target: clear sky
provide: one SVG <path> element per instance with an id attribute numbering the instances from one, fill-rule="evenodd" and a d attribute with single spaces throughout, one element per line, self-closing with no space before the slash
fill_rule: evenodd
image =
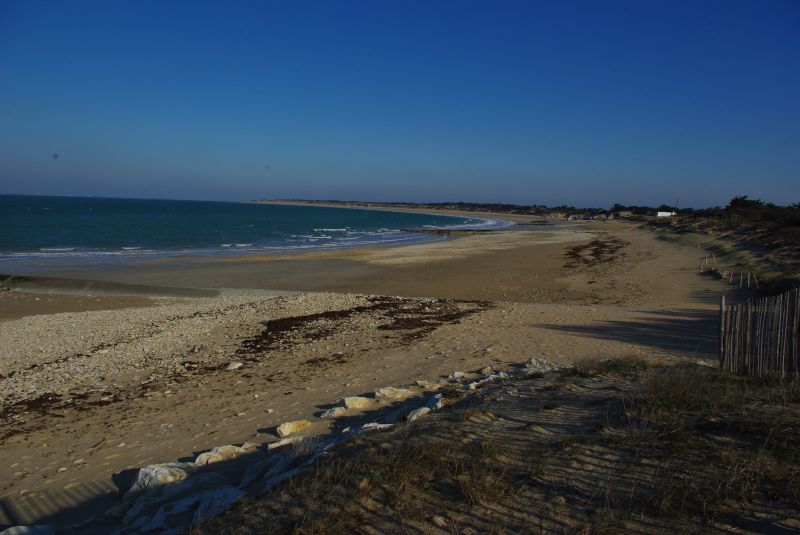
<path id="1" fill-rule="evenodd" d="M 150 197 L 205 199 L 295 198 L 430 201 L 457 200 L 607 206 L 614 202 L 638 204 L 724 205 L 733 195 L 744 194 L 783 204 L 800 201 L 800 1 L 602 0 L 584 1 L 338 1 L 225 2 L 0 0 L 0 193 Z"/>

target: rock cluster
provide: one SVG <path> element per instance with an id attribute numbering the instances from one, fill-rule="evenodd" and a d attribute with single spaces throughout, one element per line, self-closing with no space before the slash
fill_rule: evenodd
<path id="1" fill-rule="evenodd" d="M 399 421 L 412 422 L 444 407 L 443 392 L 426 396 L 423 402 L 407 401 L 400 408 L 378 420 L 343 429 L 341 433 L 323 438 L 314 436 L 312 441 L 297 433 L 312 425 L 308 420 L 286 421 L 275 429 L 281 439 L 267 444 L 265 450 L 255 450 L 262 458 L 248 464 L 238 484 L 233 484 L 215 468 L 214 464 L 232 460 L 244 455 L 254 448 L 254 444 L 220 446 L 198 455 L 194 462 L 155 464 L 140 468 L 133 484 L 124 496 L 121 504 L 106 515 L 120 519 L 122 526 L 113 533 L 120 535 L 158 533 L 167 535 L 185 532 L 187 528 L 228 509 L 247 493 L 253 495 L 263 494 L 281 482 L 313 467 L 317 459 L 331 446 L 355 434 L 390 429 Z M 376 407 L 379 401 L 406 400 L 416 393 L 412 390 L 398 387 L 384 387 L 374 393 L 375 399 L 359 396 L 345 397 L 339 406 L 323 411 L 320 417 L 339 417 L 349 410 Z M 464 391 L 474 390 L 492 382 L 510 378 L 509 374 L 488 366 L 481 369 L 483 376 L 465 384 L 459 383 L 458 388 Z M 522 371 L 523 375 L 555 371 L 560 368 L 547 360 L 531 358 Z M 10 528 L 0 535 L 12 535 L 34 533 L 52 533 L 47 526 Z M 454 371 L 456 379 L 465 379 L 467 374 Z M 433 521 L 437 526 L 442 523 L 441 517 L 434 517 Z M 45 531 L 18 531 L 21 529 L 41 529 Z"/>

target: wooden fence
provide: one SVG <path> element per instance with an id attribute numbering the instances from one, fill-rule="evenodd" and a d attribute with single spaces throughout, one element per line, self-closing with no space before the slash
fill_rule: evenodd
<path id="1" fill-rule="evenodd" d="M 798 329 L 800 325 L 800 288 L 775 296 L 749 300 L 741 303 L 726 305 L 724 295 L 721 302 L 719 347 L 721 368 L 738 374 L 760 376 L 800 377 L 800 352 L 798 346 Z"/>

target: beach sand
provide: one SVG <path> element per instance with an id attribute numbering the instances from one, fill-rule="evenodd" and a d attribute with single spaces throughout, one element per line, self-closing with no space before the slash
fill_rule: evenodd
<path id="1" fill-rule="evenodd" d="M 506 370 L 534 356 L 560 362 L 628 356 L 656 359 L 713 359 L 716 355 L 715 319 L 719 296 L 728 290 L 723 283 L 697 274 L 698 249 L 659 240 L 652 234 L 627 223 L 590 223 L 566 232 L 497 232 L 398 248 L 367 248 L 292 256 L 157 262 L 126 269 L 58 274 L 74 280 L 91 278 L 113 284 L 212 289 L 219 297 L 137 296 L 122 309 L 122 296 L 99 298 L 81 303 L 51 290 L 53 313 L 18 318 L 0 324 L 0 346 L 4 347 L 0 396 L 2 400 L 1 524 L 75 522 L 115 505 L 135 469 L 148 464 L 188 459 L 214 446 L 275 440 L 274 429 L 280 422 L 308 418 L 317 434 L 335 431 L 335 423 L 314 416 L 345 396 L 369 393 L 383 386 L 414 385 L 415 380 L 442 381 L 454 371 L 470 372 L 489 364 Z M 18 294 L 20 301 L 41 299 L 42 295 Z M 257 294 L 246 289 L 269 289 L 283 294 Z"/>

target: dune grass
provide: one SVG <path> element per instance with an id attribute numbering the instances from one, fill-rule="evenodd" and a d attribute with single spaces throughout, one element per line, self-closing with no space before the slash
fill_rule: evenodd
<path id="1" fill-rule="evenodd" d="M 744 533 L 762 531 L 753 527 L 755 510 L 759 521 L 774 527 L 800 509 L 800 383 L 738 377 L 698 365 L 652 366 L 630 358 L 579 364 L 570 372 L 491 385 L 473 396 L 451 396 L 451 405 L 439 414 L 391 432 L 362 435 L 342 445 L 321 461 L 314 471 L 284 484 L 263 497 L 246 499 L 231 511 L 195 529 L 192 533 L 265 534 L 273 533 L 319 534 L 336 533 L 659 533 L 720 531 L 734 527 Z M 559 432 L 539 433 L 542 424 L 556 430 L 572 416 L 593 423 Z M 566 399 L 572 403 L 568 412 L 556 413 Z M 533 418 L 525 424 L 526 410 Z M 562 414 L 549 420 L 547 414 Z"/>

